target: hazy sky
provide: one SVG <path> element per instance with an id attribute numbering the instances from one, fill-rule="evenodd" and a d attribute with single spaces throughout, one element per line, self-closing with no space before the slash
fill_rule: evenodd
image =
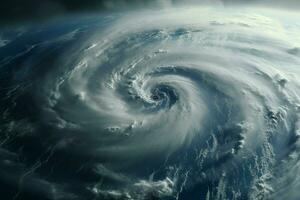
<path id="1" fill-rule="evenodd" d="M 263 4 L 267 6 L 273 6 L 287 8 L 291 8 L 295 9 L 300 8 L 300 0 L 1 0 L 0 13 L 0 22 L 8 23 L 12 23 L 18 21 L 39 19 L 46 18 L 50 16 L 53 16 L 65 14 L 71 12 L 91 11 L 114 10 L 155 6 L 157 7 L 164 6 L 168 6 L 176 4 L 203 3 L 221 4 L 227 6 L 238 4 Z"/>

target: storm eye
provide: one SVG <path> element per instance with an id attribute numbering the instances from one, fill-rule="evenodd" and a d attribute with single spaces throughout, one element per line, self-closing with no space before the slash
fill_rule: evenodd
<path id="1" fill-rule="evenodd" d="M 151 98 L 152 100 L 156 101 L 160 99 L 160 96 L 158 95 L 152 95 Z"/>

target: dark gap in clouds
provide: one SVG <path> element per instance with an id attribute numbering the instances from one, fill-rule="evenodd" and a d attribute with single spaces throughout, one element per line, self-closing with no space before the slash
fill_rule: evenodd
<path id="1" fill-rule="evenodd" d="M 0 8 L 0 23 L 4 23 L 9 24 L 20 21 L 38 20 L 51 17 L 58 15 L 62 15 L 70 13 L 78 12 L 97 11 L 101 11 L 116 10 L 140 7 L 151 5 L 158 1 L 148 0 L 85 0 L 2 0 Z"/>

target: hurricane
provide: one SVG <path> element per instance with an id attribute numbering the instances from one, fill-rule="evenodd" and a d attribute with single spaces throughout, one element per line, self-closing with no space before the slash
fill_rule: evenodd
<path id="1" fill-rule="evenodd" d="M 181 6 L 167 9 L 134 11 L 65 18 L 42 25 L 23 26 L 17 29 L 1 30 L 0 55 L 0 159 L 0 186 L 6 196 L 15 199 L 83 200 L 94 199 L 148 200 L 153 199 L 179 200 L 194 199 L 218 200 L 259 199 L 284 199 L 295 200 L 300 198 L 300 142 L 300 14 L 264 8 L 251 8 L 185 7 Z"/>

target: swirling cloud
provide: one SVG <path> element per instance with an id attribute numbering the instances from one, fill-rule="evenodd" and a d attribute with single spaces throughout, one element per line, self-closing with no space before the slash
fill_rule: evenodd
<path id="1" fill-rule="evenodd" d="M 1 170 L 7 173 L 1 175 L 1 183 L 13 191 L 17 190 L 16 199 L 25 194 L 30 198 L 41 196 L 51 199 L 189 199 L 193 197 L 212 199 L 279 199 L 283 196 L 288 199 L 297 199 L 299 187 L 299 111 L 300 107 L 299 56 L 298 50 L 300 45 L 298 15 L 264 9 L 222 9 L 207 7 L 174 8 L 157 11 L 132 12 L 82 18 L 48 25 L 46 30 L 31 30 L 3 47 L 1 66 L 4 73 L 1 101 L 4 106 L 1 127 L 3 135 L 1 139 Z M 19 45 L 18 53 L 9 49 L 14 45 Z"/>

